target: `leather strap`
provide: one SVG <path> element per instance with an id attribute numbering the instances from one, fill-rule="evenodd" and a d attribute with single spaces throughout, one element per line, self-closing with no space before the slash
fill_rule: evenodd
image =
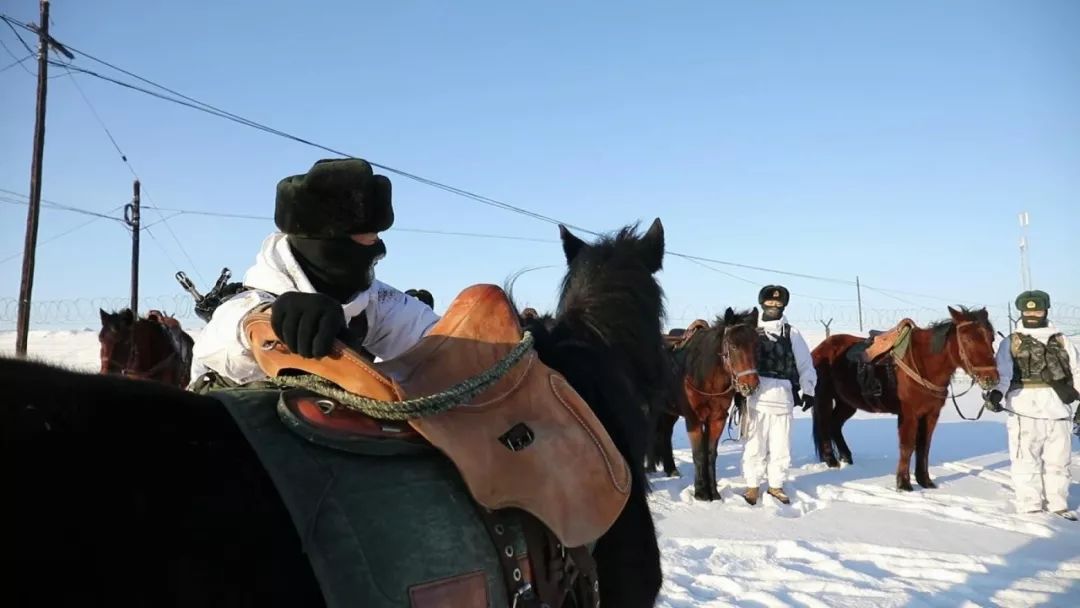
<path id="1" fill-rule="evenodd" d="M 500 564 L 507 593 L 507 598 L 511 608 L 539 608 L 540 604 L 534 585 L 526 577 L 515 557 L 513 539 L 508 530 L 508 525 L 511 521 L 511 517 L 507 510 L 493 511 L 479 506 L 477 511 L 494 544 Z M 527 555 L 532 555 L 536 548 L 527 543 Z M 535 581 L 535 566 L 532 577 Z"/>
<path id="2" fill-rule="evenodd" d="M 565 548 L 546 526 L 530 515 L 522 513 L 522 525 L 529 550 L 528 554 L 533 573 L 533 581 L 541 601 L 553 608 L 572 606 L 576 608 L 599 608 L 599 595 L 595 561 L 586 546 Z"/>

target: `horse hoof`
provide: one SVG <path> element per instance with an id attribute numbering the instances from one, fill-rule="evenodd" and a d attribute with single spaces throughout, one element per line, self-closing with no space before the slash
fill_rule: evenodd
<path id="1" fill-rule="evenodd" d="M 918 484 L 922 487 L 926 489 L 935 489 L 939 486 L 929 479 L 925 479 L 923 480 L 918 480 Z"/>
<path id="2" fill-rule="evenodd" d="M 839 468 L 840 464 L 835 457 L 829 457 L 826 461 L 828 468 Z"/>
<path id="3" fill-rule="evenodd" d="M 898 491 L 912 492 L 914 489 L 909 481 L 900 482 L 898 481 L 896 486 Z"/>
<path id="4" fill-rule="evenodd" d="M 723 502 L 723 498 L 719 492 L 714 490 L 711 496 L 712 500 L 719 501 Z"/>
<path id="5" fill-rule="evenodd" d="M 706 491 L 699 490 L 695 490 L 693 495 L 695 499 L 700 501 L 707 502 L 711 502 L 713 499 L 711 494 Z"/>
<path id="6" fill-rule="evenodd" d="M 848 465 L 852 465 L 853 463 L 853 459 L 851 455 L 841 455 L 839 459 L 841 463 L 847 464 Z"/>

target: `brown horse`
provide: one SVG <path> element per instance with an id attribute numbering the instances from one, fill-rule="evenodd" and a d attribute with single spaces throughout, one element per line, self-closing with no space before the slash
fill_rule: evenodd
<path id="1" fill-rule="evenodd" d="M 728 419 L 730 408 L 736 391 L 746 397 L 756 389 L 759 381 L 756 368 L 756 353 L 758 310 L 737 313 L 729 307 L 723 316 L 697 330 L 671 352 L 673 360 L 673 389 L 670 395 L 672 406 L 658 414 L 659 421 L 652 428 L 659 434 L 654 439 L 647 469 L 654 467 L 656 460 L 663 460 L 666 473 L 670 475 L 675 472 L 671 443 L 671 435 L 675 422 L 680 415 L 684 418 L 691 445 L 695 468 L 694 498 L 705 501 L 720 500 L 715 473 L 718 443 Z"/>
<path id="2" fill-rule="evenodd" d="M 151 310 L 145 318 L 137 318 L 129 308 L 116 313 L 110 313 L 100 310 L 102 328 L 99 333 L 101 374 L 117 374 L 136 379 L 150 380 L 185 389 L 189 383 L 193 340 L 181 327 L 179 321 L 156 310 Z"/>
<path id="3" fill-rule="evenodd" d="M 874 372 L 884 387 L 880 398 L 866 397 L 857 380 L 857 364 L 848 354 L 854 346 L 865 343 L 865 338 L 844 334 L 833 335 L 816 347 L 812 353 L 817 375 L 816 404 L 813 410 L 813 434 L 818 457 L 832 467 L 839 466 L 834 450 L 834 443 L 841 462 L 853 463 L 851 451 L 842 434 L 842 426 L 858 409 L 874 413 L 890 413 L 898 416 L 900 454 L 896 475 L 896 489 L 911 491 L 910 464 L 912 452 L 916 451 L 916 480 L 924 488 L 936 488 L 928 473 L 928 457 L 933 433 L 946 398 L 951 377 L 957 368 L 961 368 L 987 390 L 997 384 L 999 378 L 993 345 L 994 332 L 985 309 L 972 311 L 949 308 L 951 319 L 932 324 L 928 329 L 912 327 L 909 344 L 901 355 L 895 350 L 883 357 L 883 362 L 875 365 Z"/>

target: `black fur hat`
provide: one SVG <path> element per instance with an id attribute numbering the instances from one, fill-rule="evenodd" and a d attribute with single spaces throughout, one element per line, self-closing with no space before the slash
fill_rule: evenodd
<path id="1" fill-rule="evenodd" d="M 782 302 L 783 306 L 787 306 L 789 302 L 790 294 L 787 288 L 779 285 L 767 285 L 760 290 L 758 297 L 759 306 L 768 300 L 778 300 Z"/>
<path id="2" fill-rule="evenodd" d="M 278 183 L 275 210 L 275 224 L 283 233 L 312 238 L 336 238 L 360 233 L 381 232 L 390 228 L 394 220 L 391 196 L 391 182 L 386 176 L 374 174 L 371 165 L 363 159 L 350 158 L 346 159 L 325 159 L 317 161 L 307 173 L 284 178 Z"/>

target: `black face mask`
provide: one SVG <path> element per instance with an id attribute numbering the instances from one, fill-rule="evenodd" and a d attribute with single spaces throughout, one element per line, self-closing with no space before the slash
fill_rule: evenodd
<path id="1" fill-rule="evenodd" d="M 1024 316 L 1021 317 L 1022 323 L 1025 328 L 1043 328 L 1048 326 L 1048 316 L 1045 315 L 1040 317 Z"/>
<path id="2" fill-rule="evenodd" d="M 783 315 L 785 307 L 769 307 L 763 306 L 761 319 L 764 321 L 772 321 L 779 320 Z"/>
<path id="3" fill-rule="evenodd" d="M 300 266 L 317 291 L 335 298 L 343 303 L 357 293 L 370 287 L 374 278 L 374 266 L 386 253 L 385 243 L 381 240 L 371 245 L 364 245 L 356 242 L 349 238 L 319 239 L 288 236 L 290 247 Z"/>

